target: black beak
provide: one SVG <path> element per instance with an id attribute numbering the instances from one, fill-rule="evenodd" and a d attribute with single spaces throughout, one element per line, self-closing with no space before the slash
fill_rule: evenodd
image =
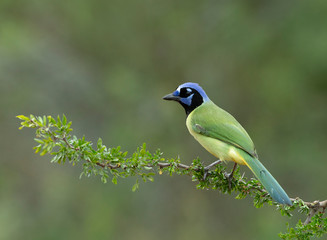
<path id="1" fill-rule="evenodd" d="M 179 101 L 180 99 L 180 97 L 178 96 L 174 96 L 173 94 L 169 94 L 163 97 L 164 100 L 170 100 Z"/>

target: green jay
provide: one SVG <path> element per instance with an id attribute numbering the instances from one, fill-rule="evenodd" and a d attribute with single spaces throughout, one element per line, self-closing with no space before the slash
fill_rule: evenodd
<path id="1" fill-rule="evenodd" d="M 275 201 L 281 204 L 292 205 L 292 202 L 284 190 L 259 160 L 253 142 L 248 134 L 236 119 L 230 114 L 213 103 L 208 97 L 203 89 L 196 83 L 187 82 L 181 85 L 172 93 L 165 96 L 163 99 L 177 101 L 182 105 L 186 112 L 186 125 L 190 133 L 206 150 L 219 159 L 223 161 L 232 161 L 235 163 L 234 168 L 235 170 L 236 164 L 245 165 L 252 171 Z"/>

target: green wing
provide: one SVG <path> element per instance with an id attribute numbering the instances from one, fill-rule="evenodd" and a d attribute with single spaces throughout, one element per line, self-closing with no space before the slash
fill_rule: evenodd
<path id="1" fill-rule="evenodd" d="M 210 101 L 205 103 L 196 109 L 192 112 L 191 121 L 192 129 L 196 132 L 202 135 L 220 140 L 241 149 L 246 152 L 253 157 L 257 158 L 257 154 L 252 140 L 251 139 L 248 134 L 232 115 L 217 106 L 212 102 Z"/>

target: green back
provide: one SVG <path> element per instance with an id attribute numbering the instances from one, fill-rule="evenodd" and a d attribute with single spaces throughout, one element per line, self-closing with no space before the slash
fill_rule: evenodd
<path id="1" fill-rule="evenodd" d="M 286 193 L 266 168 L 262 165 L 258 159 L 253 142 L 247 133 L 234 117 L 227 112 L 217 106 L 213 102 L 209 101 L 204 103 L 193 111 L 188 117 L 189 123 L 194 131 L 202 135 L 222 141 L 241 150 L 240 153 L 246 164 L 256 176 L 274 200 L 282 204 L 293 205 Z"/>
<path id="2" fill-rule="evenodd" d="M 220 108 L 211 101 L 209 101 L 204 103 L 193 111 L 189 116 L 193 130 L 198 133 L 209 137 L 214 138 L 232 145 L 238 148 L 243 150 L 252 156 L 256 158 L 257 156 L 254 144 L 248 134 L 245 130 L 233 116 L 224 110 Z"/>

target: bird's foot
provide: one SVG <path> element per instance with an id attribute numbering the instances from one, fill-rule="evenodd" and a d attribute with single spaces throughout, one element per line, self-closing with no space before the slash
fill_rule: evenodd
<path id="1" fill-rule="evenodd" d="M 204 171 L 203 180 L 205 181 L 208 175 L 208 173 L 210 169 L 211 168 L 221 163 L 222 161 L 220 160 L 218 160 L 214 162 L 205 167 L 204 166 Z"/>
<path id="2" fill-rule="evenodd" d="M 233 168 L 231 172 L 230 173 L 226 173 L 225 171 L 224 175 L 228 182 L 229 191 L 231 191 L 232 187 L 232 185 L 233 175 L 237 165 L 237 163 L 235 163 Z"/>
<path id="3" fill-rule="evenodd" d="M 225 172 L 224 175 L 228 182 L 228 187 L 230 192 L 232 187 L 233 173 L 232 172 L 230 173 Z"/>

